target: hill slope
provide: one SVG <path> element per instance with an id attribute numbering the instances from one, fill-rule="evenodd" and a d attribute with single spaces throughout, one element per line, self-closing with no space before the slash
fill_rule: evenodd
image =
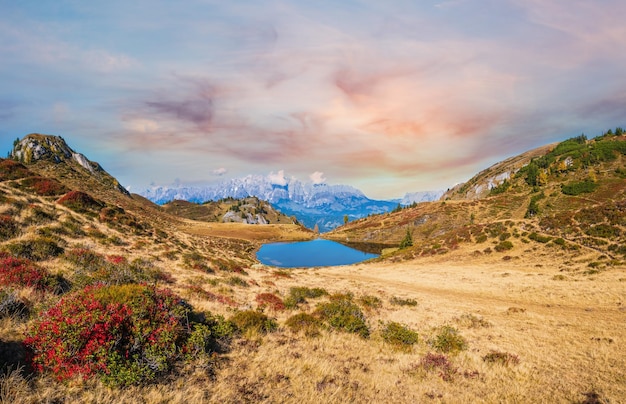
<path id="1" fill-rule="evenodd" d="M 328 233 L 325 237 L 339 241 L 393 247 L 397 247 L 409 231 L 412 235 L 414 246 L 403 251 L 406 256 L 444 254 L 459 247 L 461 243 L 472 245 L 478 251 L 495 248 L 520 254 L 528 243 L 553 246 L 557 251 L 566 251 L 571 255 L 583 255 L 594 252 L 605 260 L 593 265 L 603 267 L 623 262 L 626 251 L 623 246 L 626 241 L 626 137 L 610 134 L 590 140 L 580 137 L 537 149 L 497 164 L 446 193 L 442 202 L 421 204 L 392 213 L 359 220 Z"/>

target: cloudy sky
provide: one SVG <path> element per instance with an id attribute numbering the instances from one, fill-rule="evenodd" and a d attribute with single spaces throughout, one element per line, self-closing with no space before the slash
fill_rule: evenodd
<path id="1" fill-rule="evenodd" d="M 8 151 L 14 138 L 33 132 L 62 135 L 72 147 L 96 161 L 133 190 L 153 184 L 210 182 L 252 174 L 282 173 L 304 180 L 357 186 L 372 198 L 391 198 L 415 191 L 448 188 L 494 163 L 537 146 L 585 133 L 592 138 L 608 128 L 626 125 L 626 2 L 622 0 L 500 0 L 398 1 L 360 0 L 325 1 L 285 0 L 252 1 L 190 0 L 24 1 L 0 0 L 0 150 Z"/>

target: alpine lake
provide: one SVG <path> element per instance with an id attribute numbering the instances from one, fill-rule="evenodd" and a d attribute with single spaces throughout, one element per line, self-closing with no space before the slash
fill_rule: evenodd
<path id="1" fill-rule="evenodd" d="M 337 242 L 323 239 L 315 239 L 315 240 L 299 242 L 284 242 L 263 244 L 256 254 L 257 259 L 262 263 L 266 265 L 284 268 L 304 268 L 347 265 L 358 263 L 367 260 L 378 257 L 379 254 L 361 251 L 347 246 Z"/>

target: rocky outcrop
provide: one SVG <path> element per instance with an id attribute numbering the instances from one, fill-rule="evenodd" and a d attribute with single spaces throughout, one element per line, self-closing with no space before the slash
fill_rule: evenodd
<path id="1" fill-rule="evenodd" d="M 72 148 L 70 148 L 63 138 L 59 136 L 36 134 L 29 134 L 22 139 L 15 142 L 14 147 L 11 153 L 12 158 L 25 164 L 35 164 L 39 162 L 49 162 L 55 164 L 66 164 L 72 169 L 77 171 L 82 170 L 86 171 L 85 173 L 95 178 L 101 182 L 116 189 L 127 196 L 131 196 L 126 189 L 120 185 L 118 181 L 106 172 L 98 163 L 90 161 L 83 154 L 75 152 Z"/>

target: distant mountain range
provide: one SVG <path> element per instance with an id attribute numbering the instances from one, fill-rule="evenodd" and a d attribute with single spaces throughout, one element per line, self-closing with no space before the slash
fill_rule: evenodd
<path id="1" fill-rule="evenodd" d="M 317 225 L 320 232 L 329 231 L 343 224 L 346 215 L 350 221 L 370 215 L 388 212 L 400 205 L 437 200 L 442 196 L 442 191 L 419 192 L 408 194 L 403 199 L 391 200 L 374 200 L 367 197 L 359 190 L 351 186 L 345 185 L 314 184 L 309 182 L 303 182 L 294 178 L 271 175 L 254 175 L 222 181 L 216 184 L 204 186 L 154 186 L 137 193 L 158 204 L 164 204 L 173 200 L 183 200 L 200 203 L 228 198 L 243 198 L 254 196 L 269 202 L 284 214 L 290 216 L 295 216 L 303 225 L 312 229 Z"/>

